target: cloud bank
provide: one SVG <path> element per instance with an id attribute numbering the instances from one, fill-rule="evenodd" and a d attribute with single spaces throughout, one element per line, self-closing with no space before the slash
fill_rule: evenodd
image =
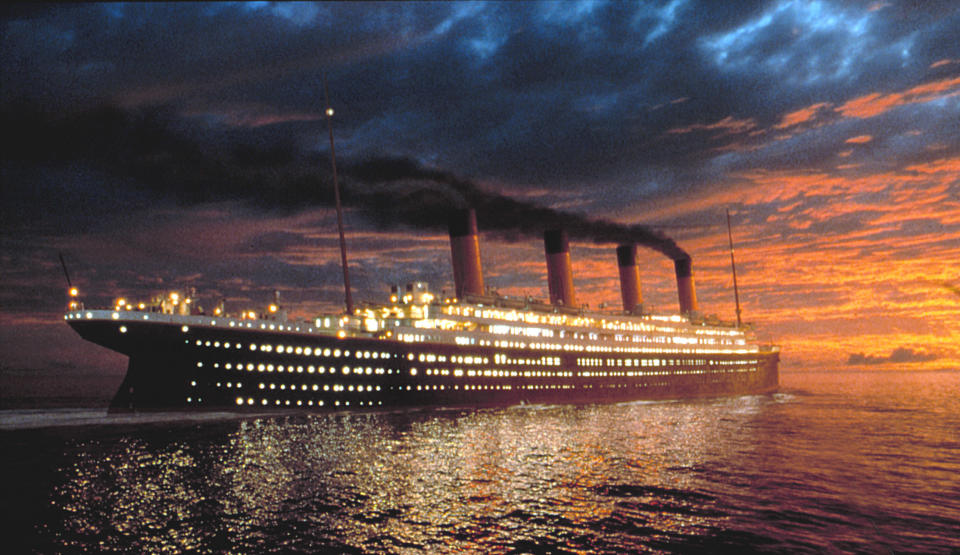
<path id="1" fill-rule="evenodd" d="M 889 356 L 866 355 L 862 353 L 854 353 L 849 356 L 847 363 L 849 365 L 876 365 L 892 363 L 919 363 L 933 361 L 939 357 L 934 354 L 921 351 L 916 351 L 910 348 L 902 347 L 898 347 L 892 351 Z"/>

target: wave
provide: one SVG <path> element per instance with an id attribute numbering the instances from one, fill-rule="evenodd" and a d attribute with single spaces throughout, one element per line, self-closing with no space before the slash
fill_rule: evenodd
<path id="1" fill-rule="evenodd" d="M 218 412 L 187 413 L 183 412 L 108 414 L 107 409 L 77 408 L 65 408 L 61 409 L 21 409 L 0 411 L 0 431 L 11 431 L 58 427 L 126 426 L 133 426 L 147 424 L 184 423 L 219 421 L 250 418 L 269 415 L 265 414 Z"/>

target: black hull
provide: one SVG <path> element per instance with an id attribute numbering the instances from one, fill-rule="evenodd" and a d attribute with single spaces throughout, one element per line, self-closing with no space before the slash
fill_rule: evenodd
<path id="1" fill-rule="evenodd" d="M 330 335 L 199 326 L 190 327 L 172 323 L 78 319 L 68 322 L 85 339 L 130 356 L 128 371 L 110 406 L 110 411 L 299 409 L 306 410 L 381 409 L 418 406 L 445 406 L 470 407 L 536 404 L 606 403 L 639 400 L 695 398 L 767 393 L 778 389 L 778 352 L 712 353 L 713 354 L 582 352 L 404 342 L 371 338 L 339 338 Z"/>

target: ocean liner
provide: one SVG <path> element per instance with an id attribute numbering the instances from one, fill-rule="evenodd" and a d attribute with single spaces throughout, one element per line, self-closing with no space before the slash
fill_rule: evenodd
<path id="1" fill-rule="evenodd" d="M 484 289 L 475 212 L 467 210 L 451 219 L 450 234 L 455 296 L 434 295 L 423 282 L 393 288 L 388 302 L 364 304 L 307 321 L 290 320 L 278 302 L 261 313 L 246 311 L 231 315 L 218 306 L 210 313 L 201 313 L 190 296 L 174 293 L 143 304 L 120 299 L 111 309 L 86 309 L 74 297 L 64 319 L 81 337 L 130 357 L 127 373 L 110 406 L 113 411 L 178 409 L 229 410 L 299 409 L 306 410 L 380 409 L 407 406 L 486 406 L 531 403 L 582 403 L 736 395 L 771 392 L 778 387 L 779 347 L 758 343 L 749 327 L 699 316 L 690 258 L 675 260 L 680 312 L 667 315 L 644 311 L 634 244 L 616 247 L 623 310 L 590 312 L 577 304 L 573 284 L 568 241 L 563 230 L 549 230 L 544 233 L 550 303 L 490 294 Z"/>
<path id="2" fill-rule="evenodd" d="M 779 347 L 760 344 L 741 323 L 738 293 L 736 325 L 706 320 L 699 316 L 690 257 L 674 256 L 680 313 L 671 315 L 648 314 L 643 308 L 635 243 L 616 247 L 624 311 L 617 313 L 591 312 L 578 305 L 574 291 L 568 240 L 563 229 L 547 229 L 544 234 L 550 303 L 488 294 L 483 283 L 476 214 L 472 209 L 454 211 L 449 223 L 455 297 L 435 296 L 423 282 L 394 287 L 388 303 L 366 303 L 355 309 L 351 293 L 330 104 L 323 84 L 344 288 L 345 312 L 318 316 L 311 321 L 290 321 L 277 301 L 261 314 L 251 310 L 227 315 L 222 302 L 209 315 L 198 309 L 192 298 L 175 292 L 148 303 L 132 303 L 120 298 L 110 310 L 85 310 L 66 272 L 70 301 L 65 320 L 81 337 L 130 357 L 127 373 L 110 406 L 111 411 L 182 409 L 221 410 L 303 409 L 310 410 L 379 409 L 408 406 L 497 406 L 530 403 L 583 403 L 716 396 L 771 392 L 778 387 Z M 735 294 L 737 287 L 731 235 L 730 248 Z"/>

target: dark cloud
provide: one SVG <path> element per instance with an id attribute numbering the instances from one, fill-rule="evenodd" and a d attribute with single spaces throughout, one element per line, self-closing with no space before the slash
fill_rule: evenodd
<path id="1" fill-rule="evenodd" d="M 927 362 L 935 360 L 939 358 L 937 355 L 920 351 L 915 351 L 909 348 L 900 347 L 893 350 L 889 356 L 884 356 L 866 355 L 862 353 L 854 353 L 849 356 L 847 363 L 849 365 L 874 365 L 890 363 L 912 363 Z"/>
<path id="2" fill-rule="evenodd" d="M 321 109 L 320 70 L 327 69 L 338 117 L 340 150 L 352 158 L 412 157 L 429 165 L 528 187 L 578 188 L 602 185 L 610 191 L 597 206 L 699 190 L 714 176 L 716 149 L 744 138 L 736 135 L 692 134 L 681 138 L 665 134 L 669 129 L 724 120 L 753 121 L 761 129 L 776 123 L 785 114 L 816 102 L 838 103 L 869 92 L 900 90 L 922 78 L 935 60 L 960 58 L 960 47 L 946 38 L 960 26 L 960 10 L 948 3 L 923 3 L 906 11 L 896 5 L 872 11 L 869 4 L 756 2 L 730 4 L 687 2 L 631 3 L 603 2 L 565 6 L 552 3 L 490 4 L 377 3 L 376 9 L 354 4 L 267 4 L 104 5 L 7 11 L 3 24 L 4 104 L 23 97 L 63 106 L 110 102 L 126 106 L 166 105 L 196 128 L 202 121 L 253 141 L 277 141 L 302 148 L 320 143 L 315 116 Z M 781 163 L 777 149 L 755 151 L 748 164 Z M 805 149 L 797 155 L 815 162 L 832 158 L 833 152 Z"/>
<path id="3" fill-rule="evenodd" d="M 162 116 L 154 112 L 131 114 L 116 109 L 104 108 L 52 122 L 38 117 L 26 122 L 21 114 L 4 118 L 11 127 L 25 130 L 20 140 L 9 143 L 10 164 L 33 162 L 42 166 L 59 167 L 89 166 L 103 172 L 113 172 L 113 181 L 171 202 L 189 205 L 239 199 L 265 209 L 301 210 L 316 205 L 329 206 L 333 198 L 330 175 L 321 159 L 298 153 L 288 147 L 274 145 L 265 151 L 252 144 L 221 144 L 216 149 L 178 134 Z M 485 190 L 473 182 L 445 171 L 429 169 L 408 158 L 376 158 L 345 165 L 343 200 L 346 205 L 360 208 L 377 227 L 405 226 L 444 229 L 451 209 L 475 207 L 486 230 L 511 239 L 540 235 L 546 228 L 563 227 L 575 238 L 612 243 L 635 242 L 654 249 L 673 259 L 687 256 L 670 238 L 641 225 L 627 226 L 566 213 Z M 66 202 L 46 205 L 45 210 L 71 214 L 91 190 L 106 195 L 99 185 L 75 182 L 82 194 L 66 195 Z M 9 189 L 6 206 L 10 213 L 6 226 L 24 224 L 16 215 L 21 204 L 41 206 L 17 197 L 18 192 L 34 188 L 21 186 Z M 97 219 L 115 211 L 121 196 L 111 201 L 79 212 Z"/>
<path id="4" fill-rule="evenodd" d="M 743 209 L 743 226 L 753 234 L 744 246 L 763 251 L 764 303 L 801 315 L 812 302 L 843 306 L 846 284 L 811 282 L 825 260 L 840 251 L 889 261 L 938 256 L 940 261 L 955 259 L 955 161 L 960 149 L 958 78 L 960 74 L 960 7 L 954 2 L 668 2 L 43 4 L 6 6 L 0 12 L 0 179 L 0 254 L 5 269 L 2 305 L 23 316 L 60 310 L 58 251 L 63 250 L 76 278 L 108 294 L 139 294 L 187 283 L 240 302 L 264 300 L 273 287 L 308 305 L 339 287 L 336 246 L 330 219 L 331 188 L 321 71 L 329 84 L 356 285 L 364 294 L 408 277 L 446 283 L 449 253 L 443 234 L 449 207 L 475 206 L 482 232 L 510 241 L 537 235 L 546 227 L 563 226 L 579 243 L 640 240 L 675 258 L 678 248 L 661 234 L 635 224 L 644 213 L 660 224 L 688 224 L 675 232 L 700 253 L 724 204 Z M 538 276 L 543 268 L 530 262 L 497 284 L 510 289 L 519 276 Z M 915 266 L 932 281 L 951 276 L 932 258 Z M 529 262 L 539 248 L 498 245 Z M 401 252 L 400 234 L 419 237 Z M 701 267 L 720 266 L 704 251 Z M 871 345 L 834 352 L 839 359 Z M 927 344 L 898 337 L 894 345 Z M 826 323 L 806 323 L 816 335 Z M 502 267 L 515 261 L 499 251 Z"/>
<path id="5" fill-rule="evenodd" d="M 930 3 L 910 9 L 868 4 L 759 2 L 730 4 L 683 2 L 652 3 L 377 4 L 375 10 L 352 4 L 117 4 L 6 10 L 2 20 L 4 176 L 4 228 L 91 229 L 104 223 L 100 215 L 147 208 L 155 203 L 191 204 L 240 199 L 257 208 L 291 210 L 330 202 L 330 182 L 324 159 L 321 71 L 326 70 L 337 112 L 338 149 L 351 170 L 392 160 L 395 170 L 407 163 L 414 174 L 378 179 L 344 177 L 345 199 L 372 214 L 372 221 L 432 226 L 444 206 L 469 202 L 480 209 L 482 226 L 510 235 L 501 214 L 509 214 L 525 234 L 556 222 L 561 216 L 516 199 L 526 190 L 547 188 L 544 204 L 556 203 L 564 192 L 591 190 L 581 197 L 582 211 L 601 213 L 627 205 L 702 193 L 742 171 L 815 168 L 832 174 L 844 168 L 890 169 L 958 152 L 960 141 L 954 122 L 960 111 L 956 98 L 905 106 L 874 117 L 842 120 L 835 110 L 845 101 L 875 93 L 904 91 L 918 82 L 949 78 L 960 66 L 948 63 L 932 71 L 933 61 L 960 59 L 957 41 L 943 40 L 960 26 L 960 10 L 948 3 Z M 576 236 L 593 240 L 626 239 L 616 226 L 586 231 L 586 217 L 562 215 Z M 823 104 L 818 121 L 777 134 L 774 128 L 787 113 Z M 629 230 L 654 245 L 660 238 L 638 225 Z M 495 195 L 473 183 L 492 182 L 508 195 Z M 857 134 L 873 140 L 853 147 L 845 142 Z M 674 247 L 665 243 L 657 249 L 669 254 Z"/>

